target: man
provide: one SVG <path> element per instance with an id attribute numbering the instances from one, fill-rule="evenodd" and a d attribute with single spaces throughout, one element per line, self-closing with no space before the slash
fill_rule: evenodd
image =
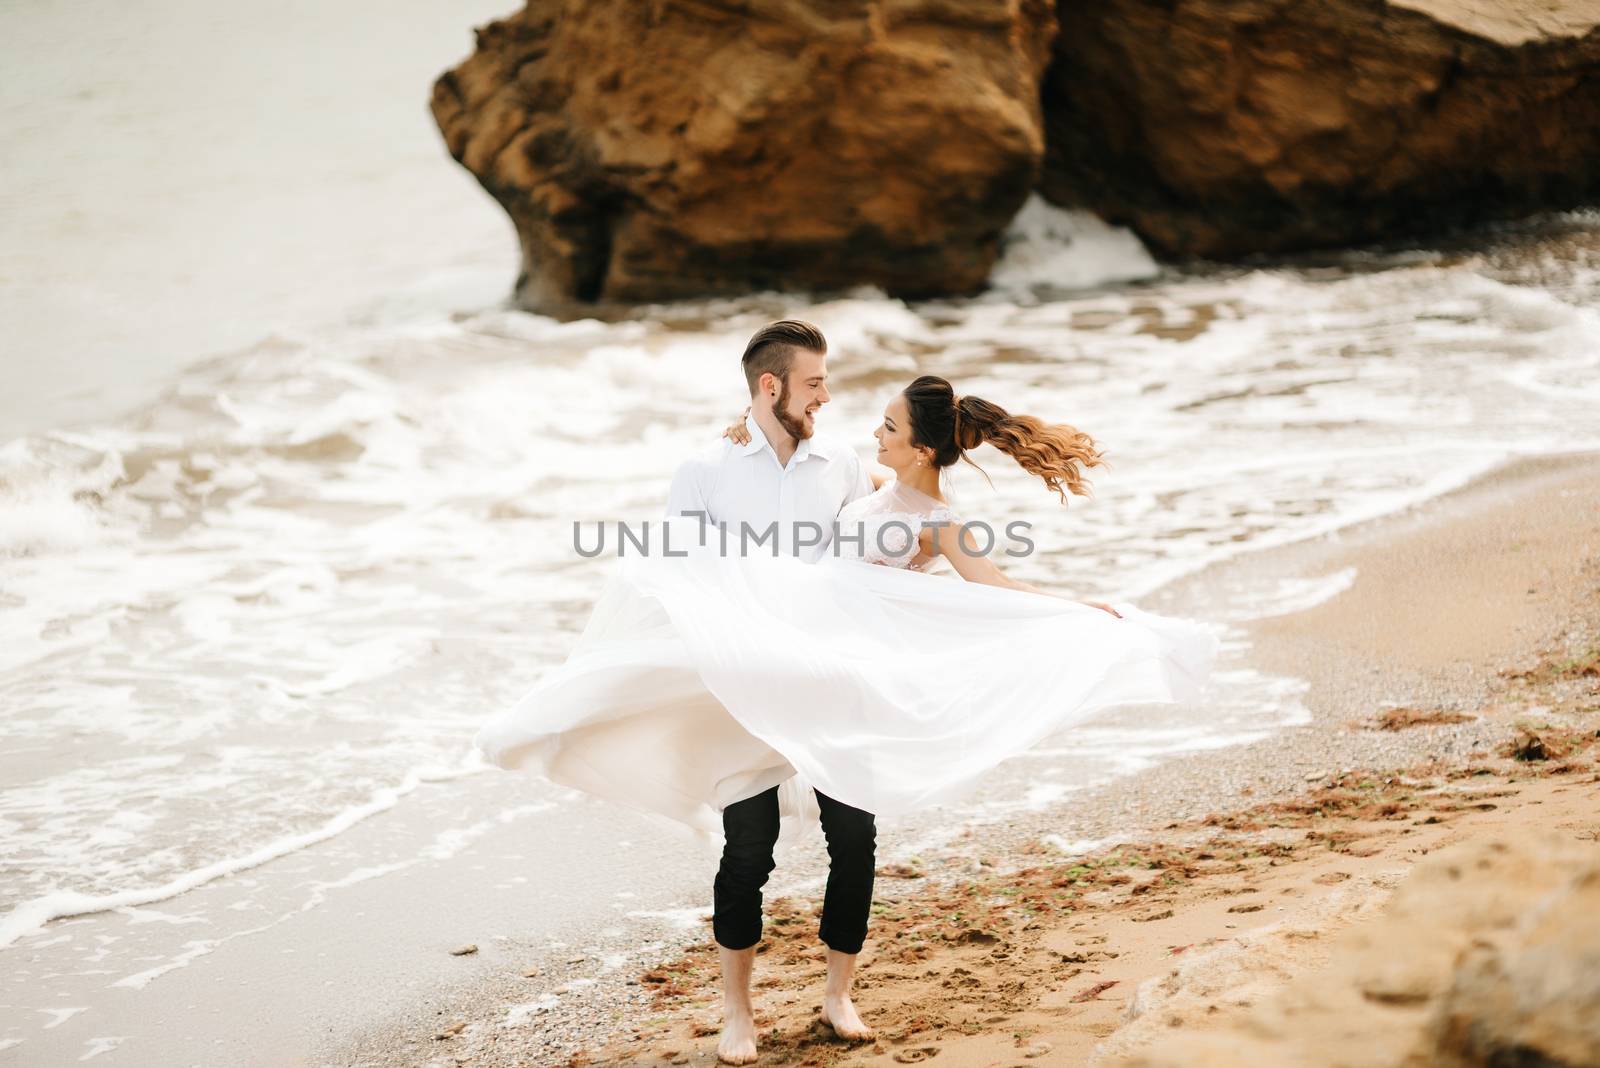
<path id="1" fill-rule="evenodd" d="M 828 549 L 837 512 L 847 503 L 871 492 L 874 486 L 858 456 L 848 445 L 814 437 L 815 414 L 828 400 L 825 338 L 815 326 L 790 319 L 765 325 L 750 339 L 741 361 L 751 396 L 750 441 L 742 446 L 726 441 L 679 466 L 668 497 L 667 516 L 692 514 L 727 528 L 729 552 L 747 546 L 740 532 L 745 524 L 758 535 L 776 522 L 778 551 L 814 562 Z M 725 845 L 714 887 L 713 933 L 719 946 L 724 990 L 724 1026 L 718 1049 L 719 1060 L 731 1065 L 756 1061 L 756 1038 L 750 994 L 751 969 L 761 932 L 761 890 L 775 866 L 773 851 L 779 832 L 778 791 L 775 787 L 723 808 Z M 828 948 L 822 1019 L 843 1038 L 868 1041 L 874 1036 L 853 1007 L 849 989 L 869 917 L 875 861 L 874 815 L 816 793 L 830 861 L 819 935 Z"/>

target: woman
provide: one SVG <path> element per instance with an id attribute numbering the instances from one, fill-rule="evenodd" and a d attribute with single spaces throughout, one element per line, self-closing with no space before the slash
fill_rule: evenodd
<path id="1" fill-rule="evenodd" d="M 1143 613 L 1133 606 L 1070 600 L 1007 577 L 989 558 L 974 526 L 964 525 L 944 500 L 938 475 L 984 441 L 1005 452 L 1061 496 L 1087 493 L 1080 469 L 1104 463 L 1091 438 L 1076 429 L 1014 414 L 977 397 L 958 397 L 943 378 L 924 375 L 890 400 L 877 431 L 878 459 L 895 477 L 840 511 L 833 554 L 812 565 L 787 557 L 725 555 L 713 539 L 698 547 L 698 521 L 677 518 L 671 544 L 687 555 L 624 556 L 570 658 L 505 715 L 486 726 L 476 740 L 491 761 L 506 767 L 533 765 L 554 780 L 671 819 L 716 838 L 722 808 L 784 783 L 786 811 L 803 813 L 813 790 L 878 816 L 899 814 L 950 799 L 985 771 L 1056 731 L 1113 704 L 1191 702 L 1210 670 L 1217 639 L 1198 624 Z M 941 558 L 963 581 L 936 580 L 923 572 Z"/>
<path id="2" fill-rule="evenodd" d="M 909 548 L 909 529 L 919 529 L 917 550 L 909 560 L 892 559 L 880 551 L 876 536 L 868 544 L 865 560 L 926 571 L 943 557 L 964 580 L 1054 596 L 1064 596 L 1008 577 L 996 566 L 971 529 L 964 529 L 944 502 L 941 472 L 959 459 L 972 463 L 966 452 L 986 442 L 1013 456 L 1022 467 L 1041 478 L 1066 501 L 1067 492 L 1088 495 L 1079 468 L 1105 464 L 1089 435 L 1065 424 L 1049 425 L 1029 415 L 1014 415 L 988 401 L 972 396 L 957 397 L 948 381 L 937 376 L 922 376 L 890 400 L 874 436 L 878 443 L 876 462 L 895 471 L 894 486 L 885 502 L 843 509 L 839 518 L 892 514 L 900 503 L 910 506 L 905 514 L 918 517 L 918 524 L 892 525 L 902 548 Z M 723 432 L 741 446 L 751 440 L 744 421 L 750 409 Z M 1119 617 L 1117 610 L 1099 601 L 1079 601 Z M 883 491 L 888 478 L 873 473 L 874 488 Z M 880 519 L 872 524 L 875 533 L 894 521 Z"/>

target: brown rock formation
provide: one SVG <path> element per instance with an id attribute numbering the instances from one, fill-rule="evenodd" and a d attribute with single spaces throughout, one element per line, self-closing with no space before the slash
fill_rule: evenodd
<path id="1" fill-rule="evenodd" d="M 524 249 L 519 295 L 525 304 L 549 309 L 577 302 L 652 300 L 790 286 L 829 288 L 871 283 L 906 297 L 981 289 L 1004 228 L 1035 182 L 1043 149 L 1038 90 L 1053 28 L 1049 0 L 530 0 L 524 11 L 480 29 L 476 54 L 437 81 L 431 106 L 451 152 L 511 214 Z"/>
<path id="2" fill-rule="evenodd" d="M 1164 983 L 1177 989 L 1158 1003 L 1165 1012 L 1184 1004 L 1191 1019 L 1202 1020 L 1231 1000 L 1230 987 L 1250 993 L 1204 1028 L 1165 1029 L 1143 1049 L 1104 1062 L 1116 1068 L 1228 1068 L 1240 1065 L 1359 1066 L 1366 1068 L 1495 1068 L 1514 1065 L 1579 1068 L 1600 1064 L 1600 872 L 1600 849 L 1562 834 L 1541 831 L 1465 842 L 1430 855 L 1407 877 L 1377 915 L 1358 922 L 1332 941 L 1326 966 L 1301 972 L 1265 997 L 1251 972 L 1271 966 L 1255 956 L 1191 961 L 1180 983 L 1177 970 Z M 1320 931 L 1283 932 L 1314 941 Z M 1199 1000 L 1184 997 L 1185 986 L 1202 991 Z"/>
<path id="3" fill-rule="evenodd" d="M 1048 148 L 1041 190 L 1058 204 L 1087 206 L 1113 222 L 1129 225 L 1159 254 L 1218 258 L 1387 239 L 1593 200 L 1600 191 L 1600 1 L 1406 0 L 1109 0 L 1059 4 L 1060 29 L 1044 91 Z"/>
<path id="4" fill-rule="evenodd" d="M 1600 1064 L 1600 865 L 1599 861 L 1567 886 L 1534 904 L 1518 920 L 1514 936 L 1500 941 L 1482 940 L 1468 948 L 1457 968 L 1453 983 L 1434 1015 L 1431 1046 L 1439 1068 L 1473 1068 L 1480 1065 L 1531 1064 L 1572 1066 Z"/>

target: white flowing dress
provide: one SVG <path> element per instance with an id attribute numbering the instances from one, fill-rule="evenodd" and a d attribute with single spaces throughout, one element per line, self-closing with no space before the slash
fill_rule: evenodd
<path id="1" fill-rule="evenodd" d="M 1216 652 L 1216 636 L 1205 626 L 1116 604 L 1123 618 L 1065 598 L 962 581 L 958 576 L 925 573 L 912 534 L 925 522 L 960 523 L 944 503 L 893 481 L 841 509 L 835 551 L 813 564 L 789 557 L 738 554 L 736 534 L 724 554 L 716 532 L 692 517 L 670 519 L 673 555 L 629 555 L 620 560 L 568 660 L 477 735 L 476 744 L 492 764 L 534 769 L 556 782 L 683 824 L 713 839 L 721 835 L 721 808 L 781 784 L 785 815 L 815 820 L 811 786 L 838 801 L 887 817 L 950 800 L 988 770 L 1051 734 L 1116 704 L 1196 702 Z"/>

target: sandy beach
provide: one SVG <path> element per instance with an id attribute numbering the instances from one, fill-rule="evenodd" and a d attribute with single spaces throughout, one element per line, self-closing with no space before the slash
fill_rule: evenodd
<path id="1" fill-rule="evenodd" d="M 811 897 L 772 899 L 756 973 L 763 1065 L 938 1063 L 953 1066 L 1163 1064 L 1161 1043 L 1175 1034 L 1239 1043 L 1228 1031 L 1302 977 L 1327 969 L 1339 936 L 1382 921 L 1385 906 L 1426 858 L 1550 833 L 1592 853 L 1599 831 L 1600 689 L 1600 457 L 1580 454 L 1515 461 L 1430 503 L 1310 541 L 1236 558 L 1162 590 L 1149 607 L 1198 615 L 1232 583 L 1342 575 L 1343 590 L 1313 606 L 1250 622 L 1251 662 L 1306 679 L 1313 721 L 1255 744 L 1182 757 L 1077 798 L 1077 821 L 1103 844 L 1078 851 L 1024 818 L 879 871 L 872 932 L 860 964 L 857 1001 L 879 1040 L 849 1047 L 814 1026 L 823 970 Z M 502 977 L 432 1018 L 361 1035 L 328 1055 L 339 1064 L 711 1064 L 720 1011 L 708 924 L 641 971 L 599 977 L 581 956 L 554 970 Z M 1411 1034 L 1385 1021 L 1389 1057 Z M 1305 1063 L 1346 1063 L 1334 1045 Z M 520 1010 L 505 1003 L 520 982 Z"/>
<path id="2" fill-rule="evenodd" d="M 148 4 L 0 8 L 11 77 L 0 88 L 6 232 L 0 243 L 0 313 L 8 324 L 0 425 L 0 1067 L 712 1064 L 720 1015 L 709 914 L 718 856 L 668 820 L 491 763 L 473 741 L 566 661 L 619 561 L 582 535 L 659 520 L 676 469 L 755 399 L 738 359 L 763 326 L 798 316 L 827 336 L 829 402 L 816 426 L 866 462 L 907 382 L 940 375 L 956 393 L 1090 434 L 1104 454 L 1088 495 L 1049 493 L 1002 423 L 937 483 L 953 511 L 1011 534 L 1005 572 L 1055 593 L 1202 621 L 1220 640 L 1203 700 L 1108 708 L 984 771 L 958 797 L 908 812 L 877 804 L 876 902 L 857 992 L 879 1039 L 847 1047 L 812 1029 L 821 978 L 815 920 L 830 861 L 817 828 L 779 849 L 758 988 L 764 1064 L 1094 1064 L 1309 1063 L 1335 1047 L 1363 1066 L 1487 1040 L 1466 1008 L 1552 933 L 1521 922 L 1592 854 L 1600 401 L 1600 154 L 1582 151 L 1600 127 L 1593 2 L 1482 19 L 1453 4 L 1262 6 L 879 5 L 349 4 L 266 9 L 155 0 Z M 1025 658 L 943 680 L 974 709 L 1082 713 L 1064 687 L 1000 697 L 1038 661 L 1081 679 L 1094 651 L 1066 637 L 1029 647 Z M 1482 910 L 1417 906 L 1456 898 L 1450 872 L 1517 872 Z M 1412 975 L 1371 972 L 1372 943 L 1411 943 Z M 1529 987 L 1567 982 L 1565 966 L 1535 967 Z M 1394 1038 L 1381 1052 L 1350 1042 L 1352 1030 Z"/>

